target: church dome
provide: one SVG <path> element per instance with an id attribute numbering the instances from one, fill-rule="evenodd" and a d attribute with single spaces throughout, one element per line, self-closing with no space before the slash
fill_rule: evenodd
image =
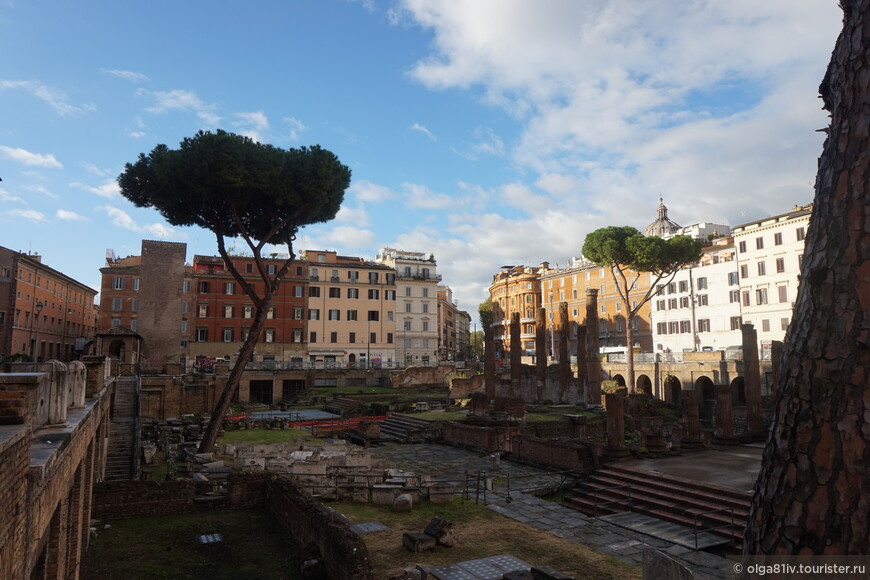
<path id="1" fill-rule="evenodd" d="M 657 209 L 657 219 L 645 228 L 643 232 L 644 236 L 655 236 L 665 238 L 671 237 L 678 233 L 682 227 L 668 218 L 667 213 L 667 208 L 664 204 L 660 196 L 660 202 Z"/>

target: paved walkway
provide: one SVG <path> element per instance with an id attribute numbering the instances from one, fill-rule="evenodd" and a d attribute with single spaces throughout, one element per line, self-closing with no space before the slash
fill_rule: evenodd
<path id="1" fill-rule="evenodd" d="M 557 503 L 547 501 L 521 490 L 553 486 L 562 480 L 559 474 L 505 461 L 498 462 L 491 457 L 443 445 L 409 445 L 389 444 L 372 450 L 375 454 L 385 457 L 398 467 L 423 475 L 428 474 L 453 483 L 461 490 L 465 480 L 465 473 L 474 474 L 484 471 L 493 477 L 493 491 L 487 492 L 486 499 L 489 509 L 523 523 L 580 544 L 634 566 L 642 566 L 644 548 L 649 548 L 661 551 L 688 566 L 699 576 L 703 574 L 715 578 L 725 578 L 726 559 L 709 553 L 699 551 L 623 528 L 596 518 L 590 517 Z"/>

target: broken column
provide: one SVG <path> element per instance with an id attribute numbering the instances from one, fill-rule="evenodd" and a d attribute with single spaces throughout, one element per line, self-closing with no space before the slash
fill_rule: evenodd
<path id="1" fill-rule="evenodd" d="M 546 345 L 546 309 L 542 307 L 537 309 L 535 325 L 535 345 L 536 377 L 536 401 L 539 402 L 543 400 L 546 381 L 547 362 Z"/>
<path id="2" fill-rule="evenodd" d="M 626 457 L 629 453 L 625 445 L 624 402 L 624 390 L 618 390 L 617 392 L 605 394 L 605 402 L 607 422 L 607 445 L 606 452 L 612 458 L 619 458 Z"/>
<path id="3" fill-rule="evenodd" d="M 510 374 L 510 384 L 511 396 L 515 397 L 519 396 L 521 392 L 522 374 L 522 342 L 521 337 L 520 312 L 513 312 L 511 315 L 510 332 L 510 361 L 511 365 Z"/>
<path id="4" fill-rule="evenodd" d="M 716 393 L 716 406 L 714 436 L 714 443 L 718 445 L 736 445 L 740 443 L 734 435 L 732 405 L 731 389 L 729 385 L 718 385 L 715 387 Z"/>
<path id="5" fill-rule="evenodd" d="M 579 392 L 583 402 L 588 402 L 587 383 L 588 385 L 588 364 L 586 354 L 586 348 L 587 334 L 585 325 L 577 325 L 576 342 L 577 346 L 576 350 L 577 370 L 577 384 Z"/>
<path id="6" fill-rule="evenodd" d="M 496 372 L 495 355 L 494 330 L 491 325 L 484 328 L 484 389 L 486 394 L 490 399 L 494 399 L 496 395 Z"/>
<path id="7" fill-rule="evenodd" d="M 601 405 L 601 367 L 599 343 L 599 326 L 597 297 L 598 289 L 586 288 L 587 299 L 586 304 L 586 325 L 587 329 L 586 356 L 588 370 L 587 387 L 587 405 Z"/>
<path id="8" fill-rule="evenodd" d="M 699 413 L 698 400 L 698 391 L 694 390 L 684 390 L 681 395 L 683 411 L 683 418 L 685 429 L 685 434 L 681 441 L 681 447 L 685 449 L 696 449 L 704 446 Z"/>
<path id="9" fill-rule="evenodd" d="M 746 403 L 746 432 L 753 440 L 760 441 L 765 439 L 762 410 L 760 372 L 757 333 L 752 324 L 741 324 L 743 352 L 744 383 Z"/>
<path id="10" fill-rule="evenodd" d="M 568 402 L 568 391 L 569 387 L 571 370 L 568 352 L 569 325 L 568 314 L 568 306 L 567 302 L 561 302 L 559 306 L 559 359 L 558 363 L 559 375 L 559 402 L 564 403 Z"/>

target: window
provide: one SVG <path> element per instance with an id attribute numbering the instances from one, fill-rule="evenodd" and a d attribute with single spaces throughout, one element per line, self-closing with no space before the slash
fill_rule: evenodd
<path id="1" fill-rule="evenodd" d="M 270 306 L 267 312 L 266 318 L 269 319 L 274 319 L 275 317 L 275 308 L 271 306 Z"/>
<path id="2" fill-rule="evenodd" d="M 320 320 L 320 313 L 319 309 L 309 309 L 309 315 L 308 319 L 311 320 Z"/>
<path id="3" fill-rule="evenodd" d="M 113 298 L 112 303 L 112 311 L 113 311 L 117 312 L 122 310 L 122 299 L 120 298 Z"/>
<path id="4" fill-rule="evenodd" d="M 139 278 L 133 278 L 132 281 L 132 290 L 138 292 L 139 290 Z"/>
<path id="5" fill-rule="evenodd" d="M 309 297 L 320 297 L 320 287 L 314 286 L 310 286 L 309 289 Z"/>
<path id="6" fill-rule="evenodd" d="M 395 300 L 396 298 L 396 294 L 395 290 L 386 290 L 385 293 L 385 299 L 388 300 Z"/>
<path id="7" fill-rule="evenodd" d="M 358 315 L 357 310 L 348 310 L 347 313 L 347 320 L 350 321 L 357 321 L 358 319 Z"/>
<path id="8" fill-rule="evenodd" d="M 767 332 L 771 331 L 770 330 L 770 323 L 768 319 L 763 319 L 762 322 L 762 331 Z"/>
<path id="9" fill-rule="evenodd" d="M 385 341 L 389 344 L 393 344 L 393 333 L 387 333 L 387 341 Z"/>
<path id="10" fill-rule="evenodd" d="M 196 340 L 199 342 L 208 342 L 208 328 L 197 328 L 196 335 Z"/>
<path id="11" fill-rule="evenodd" d="M 348 274 L 348 279 L 352 282 L 358 282 L 359 272 L 355 271 L 349 271 Z"/>
<path id="12" fill-rule="evenodd" d="M 667 324 L 663 322 L 659 322 L 658 324 L 657 322 L 657 334 L 663 335 L 667 334 Z"/>
<path id="13" fill-rule="evenodd" d="M 680 304 L 680 308 L 688 308 L 689 306 L 689 298 L 688 296 L 684 296 L 679 298 Z"/>
<path id="14" fill-rule="evenodd" d="M 228 295 L 232 295 L 234 294 L 235 284 L 234 282 L 226 282 L 225 285 L 225 294 Z"/>
<path id="15" fill-rule="evenodd" d="M 708 304 L 708 295 L 706 294 L 701 294 L 697 296 L 699 306 L 707 306 Z"/>
<path id="16" fill-rule="evenodd" d="M 312 343 L 316 343 L 317 341 L 317 333 L 313 331 L 311 331 L 309 335 L 309 342 Z"/>
<path id="17" fill-rule="evenodd" d="M 303 266 L 296 266 L 296 276 L 298 276 L 300 277 L 304 275 L 304 270 Z"/>
<path id="18" fill-rule="evenodd" d="M 620 302 L 616 302 L 615 308 L 616 312 L 621 312 L 622 310 L 622 303 Z"/>
<path id="19" fill-rule="evenodd" d="M 666 306 L 665 307 L 666 303 L 665 300 L 658 300 L 656 304 L 657 304 L 657 311 L 661 311 L 665 310 Z"/>
<path id="20" fill-rule="evenodd" d="M 429 330 L 429 322 L 427 321 L 423 321 L 422 324 L 422 330 L 425 332 Z"/>
<path id="21" fill-rule="evenodd" d="M 411 321 L 409 320 L 405 320 L 404 323 L 403 327 L 404 331 L 411 331 Z"/>
<path id="22" fill-rule="evenodd" d="M 119 327 L 121 322 L 121 319 L 116 317 L 117 318 L 112 318 L 111 325 L 113 327 Z"/>
<path id="23" fill-rule="evenodd" d="M 181 331 L 182 333 L 186 333 L 187 331 L 187 320 L 182 320 L 181 323 Z"/>
<path id="24" fill-rule="evenodd" d="M 764 276 L 766 273 L 766 269 L 765 262 L 760 260 L 757 264 L 757 269 L 759 277 L 760 276 Z"/>
<path id="25" fill-rule="evenodd" d="M 249 306 L 244 306 L 243 311 L 243 318 L 247 319 L 251 319 L 252 317 L 252 306 L 248 305 Z"/>
<path id="26" fill-rule="evenodd" d="M 785 270 L 785 262 L 784 258 L 777 258 L 775 264 L 777 274 L 778 273 L 783 273 Z"/>
<path id="27" fill-rule="evenodd" d="M 777 246 L 782 245 L 783 241 L 781 232 L 778 232 L 774 233 L 774 242 L 775 246 Z"/>
<path id="28" fill-rule="evenodd" d="M 294 329 L 293 332 L 293 342 L 297 343 L 302 342 L 302 329 Z"/>
<path id="29" fill-rule="evenodd" d="M 729 286 L 738 284 L 738 276 L 737 272 L 731 272 L 729 273 L 728 274 L 728 284 Z"/>
<path id="30" fill-rule="evenodd" d="M 711 324 L 709 319 L 699 319 L 697 322 L 698 328 L 698 332 L 711 332 Z"/>
<path id="31" fill-rule="evenodd" d="M 729 292 L 729 302 L 732 303 L 739 303 L 740 299 L 740 294 L 739 290 L 733 290 Z"/>
<path id="32" fill-rule="evenodd" d="M 377 337 L 376 333 L 372 332 L 371 332 L 369 336 L 369 342 L 370 344 L 374 344 L 377 343 Z"/>
<path id="33" fill-rule="evenodd" d="M 125 279 L 122 277 L 113 277 L 112 286 L 113 290 L 125 290 Z"/>
<path id="34" fill-rule="evenodd" d="M 664 295 L 665 291 L 665 287 L 663 284 L 659 284 L 656 288 L 656 295 Z"/>
<path id="35" fill-rule="evenodd" d="M 704 290 L 708 288 L 707 282 L 707 278 L 705 277 L 699 277 L 697 280 L 697 289 L 702 290 Z"/>
<path id="36" fill-rule="evenodd" d="M 678 285 L 679 289 L 679 292 L 687 292 L 688 290 L 688 282 L 686 281 L 679 281 Z"/>
<path id="37" fill-rule="evenodd" d="M 340 320 L 340 310 L 336 309 L 330 309 L 328 313 L 328 319 L 332 321 L 336 321 Z"/>
<path id="38" fill-rule="evenodd" d="M 268 264 L 270 265 L 267 265 L 267 273 L 271 275 L 274 275 L 276 272 L 276 265 L 272 264 Z"/>
<path id="39" fill-rule="evenodd" d="M 796 230 L 796 239 L 797 241 L 801 241 L 805 239 L 805 228 L 803 227 L 798 227 Z"/>
<path id="40" fill-rule="evenodd" d="M 330 287 L 328 291 L 328 294 L 329 298 L 340 298 L 341 296 L 340 288 L 338 287 Z"/>
<path id="41" fill-rule="evenodd" d="M 757 237 L 755 241 L 756 241 L 756 249 L 762 249 L 764 248 L 763 237 Z"/>
<path id="42" fill-rule="evenodd" d="M 330 335 L 330 342 L 333 343 L 337 343 L 338 341 L 338 333 L 336 332 L 331 332 Z"/>
<path id="43" fill-rule="evenodd" d="M 368 316 L 367 320 L 370 321 L 378 321 L 379 319 L 379 311 L 375 310 L 369 310 L 368 312 Z"/>
<path id="44" fill-rule="evenodd" d="M 756 304 L 760 305 L 767 304 L 768 302 L 767 289 L 761 288 L 756 290 Z"/>
<path id="45" fill-rule="evenodd" d="M 231 305 L 227 305 L 225 306 L 224 307 L 224 318 L 233 318 L 234 310 L 233 306 Z"/>
<path id="46" fill-rule="evenodd" d="M 253 273 L 253 264 L 251 263 L 246 263 L 245 268 L 246 273 L 251 274 L 249 273 Z"/>
<path id="47" fill-rule="evenodd" d="M 740 330 L 741 322 L 741 317 L 739 316 L 735 316 L 730 318 L 730 326 L 732 331 L 735 330 Z"/>
<path id="48" fill-rule="evenodd" d="M 405 303 L 405 312 L 407 313 L 411 313 L 412 311 L 412 307 L 411 303 Z"/>
<path id="49" fill-rule="evenodd" d="M 787 286 L 783 285 L 778 287 L 778 298 L 780 303 L 788 302 L 788 291 Z"/>
<path id="50" fill-rule="evenodd" d="M 743 306 L 750 306 L 750 292 L 745 290 L 742 294 L 742 299 Z"/>
<path id="51" fill-rule="evenodd" d="M 201 305 L 198 305 L 198 317 L 203 318 L 207 317 L 208 313 L 208 309 L 207 305 L 203 304 L 199 304 Z"/>
<path id="52" fill-rule="evenodd" d="M 185 314 L 189 312 L 189 304 L 187 300 L 183 300 L 182 303 L 182 313 Z"/>
<path id="53" fill-rule="evenodd" d="M 347 298 L 350 299 L 358 299 L 359 297 L 359 289 L 357 288 L 349 288 Z"/>
<path id="54" fill-rule="evenodd" d="M 600 313 L 604 314 L 605 312 L 606 314 L 606 305 L 602 303 L 600 306 Z M 552 313 L 550 313 L 550 317 L 552 320 Z"/>
<path id="55" fill-rule="evenodd" d="M 409 286 L 405 288 L 405 296 L 408 297 L 412 296 L 412 288 Z"/>
<path id="56" fill-rule="evenodd" d="M 377 289 L 369 289 L 368 292 L 368 297 L 370 300 L 374 300 L 379 299 L 379 290 Z"/>
<path id="57" fill-rule="evenodd" d="M 624 319 L 620 316 L 618 316 L 615 321 L 615 328 L 616 332 L 621 333 L 625 331 L 625 323 Z"/>
<path id="58" fill-rule="evenodd" d="M 191 280 L 184 280 L 183 283 L 183 293 L 188 294 L 186 293 L 190 293 Z"/>
<path id="59" fill-rule="evenodd" d="M 224 328 L 222 331 L 222 338 L 223 342 L 232 342 L 233 340 L 233 329 L 231 328 Z"/>
<path id="60" fill-rule="evenodd" d="M 354 332 L 350 332 L 348 342 L 353 344 L 354 343 L 356 342 L 356 333 Z"/>
<path id="61" fill-rule="evenodd" d="M 746 242 L 744 241 L 740 241 L 738 245 L 739 252 L 744 254 L 747 250 Z"/>
<path id="62" fill-rule="evenodd" d="M 422 312 L 424 313 L 428 313 L 429 311 L 429 304 L 427 303 L 423 303 L 422 306 Z"/>
<path id="63" fill-rule="evenodd" d="M 264 339 L 266 343 L 270 343 L 274 342 L 275 338 L 275 330 L 271 328 L 267 328 L 264 332 Z"/>
<path id="64" fill-rule="evenodd" d="M 691 331 L 691 322 L 687 320 L 683 320 L 685 321 L 680 321 L 680 333 L 690 333 Z"/>
<path id="65" fill-rule="evenodd" d="M 744 279 L 748 279 L 748 265 L 744 264 L 740 266 L 740 277 Z"/>
<path id="66" fill-rule="evenodd" d="M 303 297 L 303 287 L 301 286 L 295 286 L 294 289 L 294 297 L 300 298 Z"/>
<path id="67" fill-rule="evenodd" d="M 669 310 L 676 309 L 678 306 L 678 302 L 676 298 L 672 298 L 668 299 L 668 308 Z"/>
<path id="68" fill-rule="evenodd" d="M 679 323 L 675 321 L 673 321 L 668 323 L 668 334 L 675 334 L 679 333 Z"/>
<path id="69" fill-rule="evenodd" d="M 429 288 L 425 287 L 423 288 L 422 289 L 422 296 L 425 297 L 429 297 Z"/>
<path id="70" fill-rule="evenodd" d="M 209 282 L 207 281 L 200 281 L 198 285 L 198 292 L 201 293 L 208 293 L 209 291 Z"/>
<path id="71" fill-rule="evenodd" d="M 369 283 L 372 284 L 377 284 L 378 282 L 378 273 L 376 272 L 370 272 L 368 273 Z"/>

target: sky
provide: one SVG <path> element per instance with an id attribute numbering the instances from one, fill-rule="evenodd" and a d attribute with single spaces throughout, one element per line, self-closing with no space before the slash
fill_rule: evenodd
<path id="1" fill-rule="evenodd" d="M 563 265 L 579 254 L 586 234 L 602 226 L 629 225 L 642 229 L 655 219 L 660 196 L 680 226 L 703 222 L 737 225 L 809 204 L 828 118 L 817 92 L 841 26 L 842 14 L 835 0 L 383 0 L 154 0 L 144 3 L 92 0 L 0 0 L 0 246 L 41 255 L 44 263 L 98 290 L 108 248 L 119 256 L 140 255 L 141 239 L 185 242 L 188 256 L 218 254 L 213 233 L 200 229 L 169 226 L 155 210 L 137 208 L 120 195 L 116 179 L 127 164 L 162 143 L 172 148 L 200 130 L 225 129 L 284 149 L 317 144 L 335 153 L 352 171 L 352 182 L 335 220 L 302 229 L 294 250 L 317 249 L 374 259 L 381 247 L 431 253 L 458 306 L 475 316 L 495 273 L 504 265 Z"/>

